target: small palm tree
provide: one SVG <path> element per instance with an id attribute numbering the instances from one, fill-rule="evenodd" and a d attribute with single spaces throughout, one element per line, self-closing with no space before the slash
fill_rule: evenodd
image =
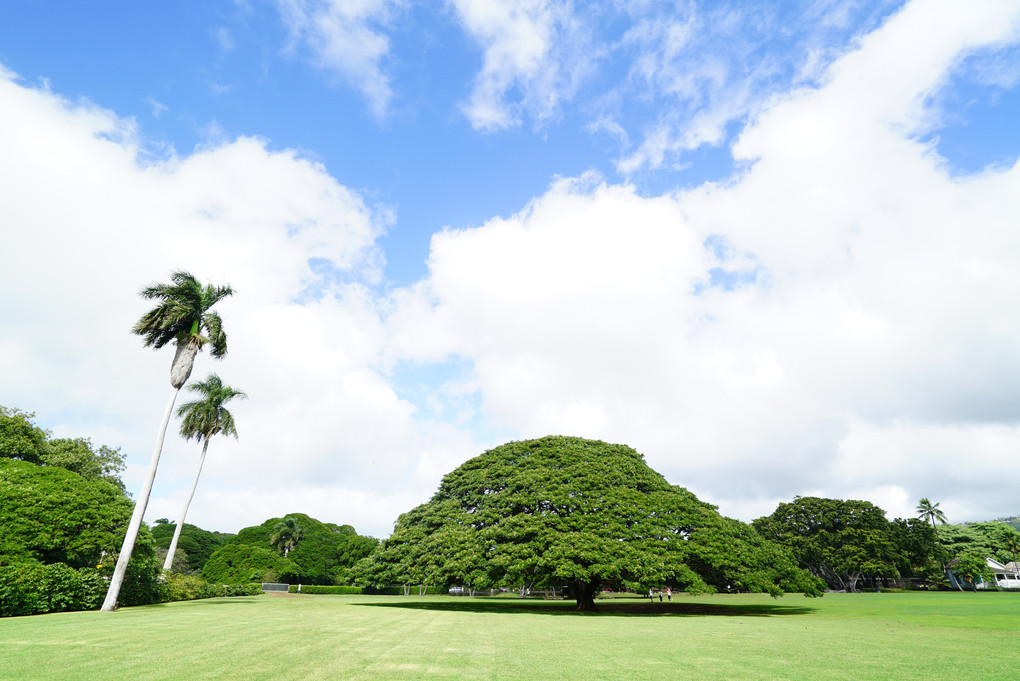
<path id="1" fill-rule="evenodd" d="M 943 511 L 939 508 L 940 504 L 936 503 L 932 504 L 928 498 L 921 498 L 916 509 L 919 519 L 925 520 L 930 522 L 937 535 L 936 521 L 942 524 L 947 524 L 947 519 Z"/>
<path id="2" fill-rule="evenodd" d="M 270 541 L 271 545 L 284 552 L 284 557 L 287 557 L 289 551 L 293 550 L 304 535 L 304 529 L 292 516 L 286 516 L 274 526 Z"/>
<path id="3" fill-rule="evenodd" d="M 177 413 L 182 419 L 180 433 L 187 441 L 193 438 L 203 440 L 203 445 L 197 472 L 189 493 L 177 522 L 173 537 L 162 569 L 170 570 L 187 513 L 195 492 L 202 469 L 211 437 L 220 434 L 238 437 L 233 417 L 223 404 L 236 397 L 247 398 L 244 393 L 224 384 L 216 374 L 210 374 L 206 380 L 190 384 L 187 389 L 202 394 L 202 399 L 188 402 L 180 406 Z"/>
<path id="4" fill-rule="evenodd" d="M 156 306 L 141 317 L 131 331 L 145 338 L 144 346 L 160 349 L 173 340 L 176 350 L 170 373 L 171 395 L 159 429 L 147 476 L 139 493 L 102 609 L 108 612 L 115 610 L 118 596 L 142 521 L 156 473 L 166 431 L 178 393 L 190 375 L 196 356 L 204 345 L 210 344 L 212 357 L 221 358 L 227 353 L 227 341 L 219 315 L 210 309 L 218 302 L 234 293 L 230 286 L 202 286 L 193 275 L 183 270 L 172 273 L 170 284 L 155 284 L 144 289 L 139 293 L 145 299 L 159 301 Z"/>

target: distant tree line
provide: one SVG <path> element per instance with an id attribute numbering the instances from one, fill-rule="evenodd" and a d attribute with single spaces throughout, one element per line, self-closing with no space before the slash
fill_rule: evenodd
<path id="1" fill-rule="evenodd" d="M 119 476 L 124 467 L 124 458 L 118 449 L 93 445 L 88 438 L 52 438 L 51 434 L 35 425 L 33 414 L 0 405 L 0 616 L 94 609 L 102 604 L 134 506 Z M 118 601 L 123 605 L 138 605 L 191 598 L 259 592 L 249 587 L 224 589 L 193 576 L 161 580 L 156 541 L 146 525 L 140 526 L 132 556 L 128 563 Z"/>
<path id="2" fill-rule="evenodd" d="M 820 593 L 825 588 L 851 591 L 886 586 L 902 578 L 944 588 L 947 565 L 966 578 L 979 578 L 985 556 L 1004 563 L 1019 559 L 1020 535 L 1008 522 L 938 524 L 938 504 L 919 505 L 920 517 L 888 520 L 884 511 L 868 501 L 798 497 L 750 524 L 727 518 L 683 488 L 668 483 L 628 447 L 577 438 L 553 437 L 504 445 L 472 459 L 445 477 L 433 499 L 401 516 L 391 537 L 383 542 L 358 534 L 352 526 L 326 523 L 295 512 L 230 535 L 183 523 L 175 551 L 161 580 L 159 567 L 173 540 L 177 524 L 163 518 L 140 529 L 119 601 L 126 605 L 254 591 L 263 582 L 421 592 L 458 586 L 485 591 L 492 587 L 565 590 L 584 609 L 592 609 L 601 589 L 672 588 L 691 592 L 736 591 Z M 33 414 L 0 406 L 0 615 L 99 607 L 131 515 L 132 503 L 120 478 L 125 459 L 118 449 L 95 445 L 86 438 L 54 438 L 33 423 Z"/>

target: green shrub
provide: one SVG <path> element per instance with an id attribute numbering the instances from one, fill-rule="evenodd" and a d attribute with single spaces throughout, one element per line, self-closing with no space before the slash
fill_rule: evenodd
<path id="1" fill-rule="evenodd" d="M 0 567 L 0 616 L 11 616 L 30 615 L 45 611 L 42 607 L 41 591 L 40 587 L 44 566 L 38 563 L 26 562 Z"/>
<path id="2" fill-rule="evenodd" d="M 320 594 L 361 594 L 365 593 L 365 589 L 361 587 L 343 586 L 302 585 L 299 592 L 299 585 L 290 585 L 289 589 L 289 593 Z"/>
<path id="3" fill-rule="evenodd" d="M 0 568 L 0 616 L 13 616 L 97 609 L 100 605 L 107 589 L 107 583 L 94 568 L 75 569 L 60 563 L 45 565 L 35 562 L 25 562 Z"/>
<path id="4" fill-rule="evenodd" d="M 262 593 L 260 584 L 256 583 L 251 584 L 229 585 L 212 584 L 196 576 L 173 573 L 164 573 L 164 580 L 161 587 L 161 597 L 164 602 L 180 601 L 222 597 L 257 595 Z"/>
<path id="5" fill-rule="evenodd" d="M 209 596 L 204 595 L 208 590 L 209 585 L 200 578 L 193 576 L 176 573 L 166 572 L 161 585 L 160 601 L 169 602 L 193 600 Z"/>

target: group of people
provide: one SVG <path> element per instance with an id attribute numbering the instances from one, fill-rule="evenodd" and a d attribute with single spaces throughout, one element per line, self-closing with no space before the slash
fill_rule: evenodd
<path id="1" fill-rule="evenodd" d="M 667 587 L 665 591 L 665 595 L 670 603 L 672 600 L 672 595 L 671 588 Z M 654 600 L 656 592 L 650 588 L 649 593 L 650 602 L 654 603 Z M 657 593 L 660 602 L 663 602 L 663 591 L 659 590 Z"/>

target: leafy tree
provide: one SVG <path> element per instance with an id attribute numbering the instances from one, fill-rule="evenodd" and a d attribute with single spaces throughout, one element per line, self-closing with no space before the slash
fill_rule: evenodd
<path id="1" fill-rule="evenodd" d="M 287 555 L 287 566 L 276 573 L 279 579 L 293 583 L 316 585 L 350 584 L 352 579 L 351 568 L 359 561 L 373 552 L 378 544 L 376 539 L 359 535 L 351 525 L 339 525 L 321 522 L 302 513 L 293 513 L 281 518 L 270 518 L 260 525 L 244 528 L 235 535 L 224 540 L 224 552 L 231 545 L 243 544 L 271 551 L 275 548 L 271 541 L 276 527 L 288 517 L 303 529 L 303 535 L 300 541 Z"/>
<path id="2" fill-rule="evenodd" d="M 52 439 L 49 432 L 34 425 L 35 413 L 0 406 L 0 457 L 27 461 L 32 463 L 63 468 L 70 470 L 86 478 L 105 479 L 124 491 L 124 485 L 119 476 L 124 469 L 125 458 L 118 448 L 111 448 L 103 445 L 96 449 L 89 438 L 66 438 Z"/>
<path id="3" fill-rule="evenodd" d="M 976 585 L 980 581 L 995 583 L 995 577 L 993 571 L 989 568 L 985 556 L 981 553 L 973 550 L 969 550 L 962 553 L 949 564 L 951 570 L 966 582 Z"/>
<path id="4" fill-rule="evenodd" d="M 295 548 L 304 536 L 304 527 L 298 523 L 296 519 L 290 516 L 286 516 L 274 526 L 272 535 L 270 539 L 270 543 L 279 550 L 283 552 L 284 557 L 287 557 L 288 553 Z"/>
<path id="5" fill-rule="evenodd" d="M 212 554 L 202 570 L 202 577 L 210 582 L 218 584 L 241 584 L 251 582 L 275 582 L 294 572 L 293 562 L 270 549 L 246 544 L 233 543 L 225 545 Z"/>
<path id="6" fill-rule="evenodd" d="M 177 415 L 183 417 L 180 433 L 188 440 L 195 438 L 204 441 L 196 475 L 178 520 L 173 538 L 169 546 L 163 569 L 170 570 L 172 565 L 180 534 L 198 483 L 211 437 L 218 434 L 233 435 L 237 439 L 237 432 L 233 417 L 224 405 L 235 397 L 246 398 L 244 393 L 224 384 L 216 374 L 210 374 L 205 381 L 190 384 L 189 390 L 202 394 L 202 399 L 186 403 L 179 408 Z"/>
<path id="7" fill-rule="evenodd" d="M 227 353 L 227 340 L 219 315 L 210 309 L 218 302 L 234 293 L 229 286 L 218 287 L 210 285 L 202 286 L 190 273 L 179 271 L 171 274 L 171 284 L 155 284 L 144 289 L 139 293 L 145 299 L 159 301 L 155 307 L 143 315 L 133 328 L 133 332 L 145 338 L 144 346 L 159 349 L 174 340 L 176 349 L 170 372 L 171 394 L 161 423 L 146 479 L 139 494 L 102 609 L 106 611 L 114 611 L 156 474 L 166 429 L 179 391 L 190 376 L 195 358 L 202 347 L 208 343 L 214 358 L 222 358 Z"/>
<path id="8" fill-rule="evenodd" d="M 1004 517 L 996 519 L 995 521 L 1004 523 L 1008 525 L 1019 532 L 1020 532 L 1020 516 L 1014 516 L 1012 517 Z"/>
<path id="9" fill-rule="evenodd" d="M 1020 561 L 1020 533 L 1009 524 L 1009 531 L 1003 531 L 1003 546 L 1011 555 L 1013 563 Z"/>
<path id="10" fill-rule="evenodd" d="M 1011 526 L 1001 522 L 981 522 L 956 525 L 947 525 L 942 528 L 942 541 L 950 559 L 956 558 L 965 553 L 977 553 L 1005 563 L 1013 559 L 1014 552 L 1010 547 L 1014 537 L 1020 536 Z"/>
<path id="11" fill-rule="evenodd" d="M 945 555 L 936 538 L 935 529 L 924 520 L 916 518 L 902 519 L 896 518 L 891 524 L 894 545 L 896 546 L 896 567 L 899 574 L 904 577 L 912 576 L 939 583 L 943 578 L 943 563 Z"/>
<path id="12" fill-rule="evenodd" d="M 47 432 L 34 425 L 33 420 L 36 414 L 0 405 L 0 458 L 16 459 L 40 464 L 46 451 Z"/>
<path id="13" fill-rule="evenodd" d="M 366 563 L 368 580 L 439 585 L 457 583 L 476 588 L 529 584 L 538 587 L 569 587 L 579 610 L 594 610 L 596 594 L 606 587 L 668 585 L 702 593 L 719 589 L 764 592 L 777 596 L 790 589 L 819 595 L 819 583 L 797 567 L 789 553 L 764 539 L 746 525 L 719 515 L 715 508 L 682 488 L 671 485 L 644 462 L 642 456 L 629 447 L 575 438 L 557 436 L 503 445 L 466 462 L 444 478 L 433 499 L 401 516 L 392 535 Z"/>
<path id="14" fill-rule="evenodd" d="M 866 501 L 829 499 L 814 497 L 796 497 L 793 502 L 781 503 L 773 514 L 753 521 L 753 525 L 764 536 L 779 542 L 793 551 L 801 565 L 836 589 L 856 591 L 858 582 L 865 576 L 895 576 L 898 556 L 893 530 L 883 510 Z"/>
<path id="15" fill-rule="evenodd" d="M 63 468 L 37 465 L 24 461 L 0 459 L 0 563 L 8 563 L 17 559 L 30 559 L 45 563 L 64 563 L 73 567 L 94 567 L 102 561 L 104 553 L 115 552 L 131 513 L 131 502 L 120 488 L 103 478 L 86 478 Z"/>
<path id="16" fill-rule="evenodd" d="M 42 457 L 42 464 L 56 466 L 73 471 L 86 478 L 107 480 L 122 490 L 127 491 L 119 475 L 125 469 L 125 456 L 120 452 L 120 448 L 112 448 L 102 445 L 96 450 L 89 438 L 49 439 Z"/>
<path id="17" fill-rule="evenodd" d="M 179 539 L 175 555 L 183 552 L 187 566 L 193 571 L 201 572 L 205 564 L 214 552 L 224 544 L 224 540 L 230 535 L 205 530 L 186 522 L 179 534 Z M 169 522 L 161 523 L 157 520 L 151 531 L 155 543 L 158 548 L 168 551 L 171 541 L 177 530 L 177 525 Z"/>

